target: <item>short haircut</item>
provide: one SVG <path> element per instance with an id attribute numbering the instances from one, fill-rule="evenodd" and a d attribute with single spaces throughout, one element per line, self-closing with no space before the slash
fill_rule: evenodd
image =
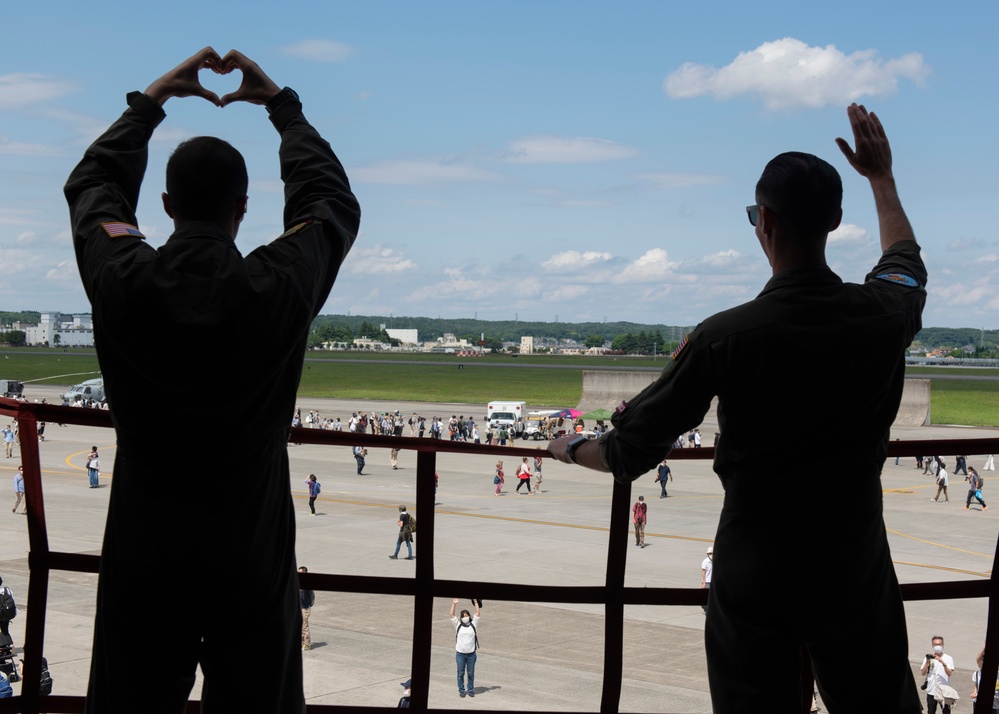
<path id="1" fill-rule="evenodd" d="M 828 234 L 841 209 L 843 192 L 840 175 L 832 165 L 814 155 L 801 152 L 785 152 L 773 158 L 766 166 L 756 186 L 756 201 L 770 208 L 778 220 L 788 224 L 803 237 L 809 237 Z"/>
<path id="2" fill-rule="evenodd" d="M 245 161 L 240 153 L 226 141 L 213 137 L 202 136 L 190 139 L 179 144 L 170 157 L 166 169 L 166 192 L 170 197 L 175 219 L 182 221 L 198 220 L 216 222 L 225 220 L 230 217 L 237 202 L 247 196 L 248 178 Z"/>

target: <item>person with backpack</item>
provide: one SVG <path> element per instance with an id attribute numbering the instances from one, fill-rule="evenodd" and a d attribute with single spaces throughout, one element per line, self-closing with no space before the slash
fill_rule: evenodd
<path id="1" fill-rule="evenodd" d="M 6 640 L 10 638 L 9 625 L 10 621 L 16 617 L 17 613 L 16 604 L 11 590 L 7 587 L 2 586 L 2 577 L 0 577 L 0 632 Z"/>
<path id="2" fill-rule="evenodd" d="M 388 557 L 391 559 L 397 559 L 402 543 L 405 542 L 408 553 L 407 560 L 413 560 L 412 539 L 416 524 L 415 518 L 408 513 L 405 505 L 399 505 L 400 514 L 397 523 L 399 530 L 396 547 L 393 554 Z"/>
<path id="3" fill-rule="evenodd" d="M 459 618 L 455 616 L 456 605 L 460 602 L 460 598 L 454 598 L 449 611 L 449 619 L 456 632 L 455 642 L 457 673 L 457 684 L 459 696 L 463 698 L 467 695 L 471 697 L 475 697 L 474 686 L 474 674 L 478 648 L 477 627 L 480 617 L 480 607 L 478 601 L 472 600 L 476 615 L 472 616 L 468 610 L 461 610 Z M 465 675 L 467 671 L 467 688 Z"/>
<path id="4" fill-rule="evenodd" d="M 315 505 L 315 500 L 321 492 L 321 485 L 317 480 L 315 474 L 311 474 L 305 482 L 309 488 L 309 506 L 311 513 L 311 517 L 316 515 Z"/>
<path id="5" fill-rule="evenodd" d="M 974 467 L 968 467 L 969 475 L 965 478 L 969 483 L 969 489 L 964 510 L 969 510 L 972 498 L 975 498 L 982 506 L 983 511 L 987 510 L 987 506 L 983 499 L 982 492 L 984 483 L 983 479 L 978 473 Z"/>

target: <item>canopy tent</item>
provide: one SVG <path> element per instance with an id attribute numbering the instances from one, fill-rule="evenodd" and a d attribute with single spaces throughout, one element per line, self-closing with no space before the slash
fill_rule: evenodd
<path id="1" fill-rule="evenodd" d="M 580 410 L 566 408 L 550 413 L 548 418 L 570 418 L 574 419 L 581 416 L 583 414 Z"/>
<path id="2" fill-rule="evenodd" d="M 605 421 L 610 420 L 613 415 L 613 411 L 603 408 L 598 408 L 587 412 L 581 415 L 581 418 L 585 420 L 590 420 Z"/>

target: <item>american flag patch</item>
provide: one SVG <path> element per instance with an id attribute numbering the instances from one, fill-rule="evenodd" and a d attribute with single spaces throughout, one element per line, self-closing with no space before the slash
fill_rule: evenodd
<path id="1" fill-rule="evenodd" d="M 146 238 L 137 227 L 133 225 L 121 222 L 108 222 L 101 225 L 110 238 L 114 238 L 124 236 L 131 236 L 143 239 Z"/>
<path id="2" fill-rule="evenodd" d="M 682 340 L 679 344 L 670 355 L 670 359 L 676 360 L 677 357 L 687 344 L 688 340 L 689 334 L 684 336 Z"/>

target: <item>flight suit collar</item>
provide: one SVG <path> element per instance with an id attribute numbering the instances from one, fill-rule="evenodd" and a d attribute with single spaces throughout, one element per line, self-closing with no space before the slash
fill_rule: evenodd
<path id="1" fill-rule="evenodd" d="M 796 289 L 811 287 L 829 287 L 843 284 L 843 280 L 826 265 L 806 265 L 787 269 L 773 276 L 767 283 L 758 298 L 778 290 L 791 288 Z"/>
<path id="2" fill-rule="evenodd" d="M 235 246 L 235 242 L 232 236 L 222 227 L 217 224 L 209 222 L 193 221 L 183 224 L 175 230 L 168 240 L 168 243 L 178 240 L 188 239 L 192 238 L 199 239 L 209 239 L 220 240 Z"/>

